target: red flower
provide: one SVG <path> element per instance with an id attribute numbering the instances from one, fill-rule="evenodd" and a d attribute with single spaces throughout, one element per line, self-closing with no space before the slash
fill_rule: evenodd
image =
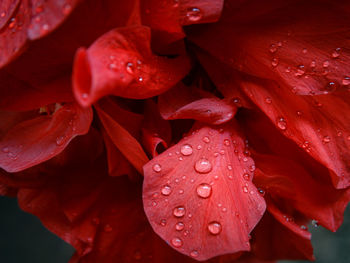
<path id="1" fill-rule="evenodd" d="M 0 110 L 0 194 L 16 195 L 23 210 L 37 215 L 47 228 L 75 247 L 76 253 L 70 262 L 193 262 L 197 260 L 209 262 L 267 262 L 280 259 L 313 259 L 311 236 L 306 226 L 311 219 L 334 232 L 342 222 L 344 210 L 350 199 L 350 104 L 350 88 L 349 5 L 343 1 L 280 1 L 166 0 L 101 1 L 93 0 L 70 1 L 4 0 L 0 5 Z"/>

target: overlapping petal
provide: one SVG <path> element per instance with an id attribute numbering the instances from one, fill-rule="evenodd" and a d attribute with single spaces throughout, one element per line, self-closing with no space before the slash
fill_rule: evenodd
<path id="1" fill-rule="evenodd" d="M 244 155 L 244 143 L 235 125 L 220 127 L 205 127 L 201 128 L 146 164 L 144 168 L 144 180 L 143 195 L 145 212 L 155 232 L 159 235 L 175 249 L 198 260 L 204 260 L 214 256 L 250 250 L 248 235 L 259 221 L 265 210 L 265 202 L 251 182 L 254 164 L 251 158 Z"/>

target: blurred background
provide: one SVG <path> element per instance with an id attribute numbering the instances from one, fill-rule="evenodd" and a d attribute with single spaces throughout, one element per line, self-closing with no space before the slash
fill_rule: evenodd
<path id="1" fill-rule="evenodd" d="M 0 207 L 1 211 L 0 222 L 0 263 L 67 263 L 74 252 L 73 248 L 44 228 L 37 218 L 20 210 L 18 207 L 16 199 L 4 197 L 0 197 Z M 344 223 L 335 234 L 321 227 L 314 227 L 310 225 L 309 228 L 313 235 L 312 242 L 314 246 L 316 259 L 315 263 L 328 263 L 332 262 L 343 263 L 350 263 L 350 206 L 348 206 L 345 215 Z M 304 262 L 308 261 L 280 261 L 279 263 Z"/>

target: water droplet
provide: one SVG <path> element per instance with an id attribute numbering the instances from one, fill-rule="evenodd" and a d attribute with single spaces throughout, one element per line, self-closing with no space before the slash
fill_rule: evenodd
<path id="1" fill-rule="evenodd" d="M 60 136 L 56 138 L 56 145 L 59 146 L 63 145 L 65 141 L 65 137 L 64 136 Z"/>
<path id="2" fill-rule="evenodd" d="M 302 111 L 298 111 L 296 112 L 298 116 L 301 116 L 303 114 Z"/>
<path id="3" fill-rule="evenodd" d="M 265 191 L 261 188 L 258 188 L 258 191 L 260 195 L 264 196 L 265 195 Z"/>
<path id="4" fill-rule="evenodd" d="M 329 62 L 328 60 L 327 60 L 323 62 L 323 67 L 326 68 L 328 67 L 330 63 Z"/>
<path id="5" fill-rule="evenodd" d="M 287 129 L 287 125 L 286 121 L 283 117 L 279 117 L 277 120 L 277 125 L 279 129 L 283 130 L 283 131 Z"/>
<path id="6" fill-rule="evenodd" d="M 134 64 L 132 62 L 128 62 L 126 65 L 126 70 L 129 74 L 133 74 L 134 72 Z"/>
<path id="7" fill-rule="evenodd" d="M 226 139 L 225 138 L 224 143 L 225 146 L 229 146 L 230 144 L 230 140 Z"/>
<path id="8" fill-rule="evenodd" d="M 202 141 L 203 139 L 203 142 L 208 143 L 210 142 L 210 138 L 208 136 L 204 136 L 206 137 L 203 137 Z"/>
<path id="9" fill-rule="evenodd" d="M 174 0 L 173 3 L 173 7 L 176 8 L 179 6 L 179 0 Z"/>
<path id="10" fill-rule="evenodd" d="M 150 204 L 154 207 L 157 206 L 157 202 L 154 201 Z"/>
<path id="11" fill-rule="evenodd" d="M 225 152 L 224 150 L 220 150 L 219 152 L 222 156 L 223 154 L 224 156 Z"/>
<path id="12" fill-rule="evenodd" d="M 177 248 L 182 246 L 183 244 L 183 242 L 180 238 L 176 237 L 172 239 L 171 242 L 172 245 Z"/>
<path id="13" fill-rule="evenodd" d="M 276 52 L 277 50 L 277 46 L 275 44 L 271 44 L 269 50 L 271 54 L 272 52 L 272 54 Z"/>
<path id="14" fill-rule="evenodd" d="M 214 222 L 210 222 L 208 225 L 208 229 L 210 233 L 214 235 L 218 235 L 222 230 L 222 227 L 220 223 L 216 221 L 212 221 Z"/>
<path id="15" fill-rule="evenodd" d="M 227 168 L 230 172 L 231 171 L 233 170 L 233 167 L 230 165 L 228 165 Z"/>
<path id="16" fill-rule="evenodd" d="M 177 207 L 173 210 L 173 214 L 175 217 L 179 217 L 179 218 L 184 216 L 186 212 L 185 208 L 183 206 L 179 206 Z"/>
<path id="17" fill-rule="evenodd" d="M 169 196 L 171 194 L 172 190 L 170 186 L 169 185 L 165 185 L 161 190 L 161 194 L 165 196 Z"/>
<path id="18" fill-rule="evenodd" d="M 316 61 L 311 61 L 310 66 L 311 68 L 315 68 L 316 66 Z"/>
<path id="19" fill-rule="evenodd" d="M 108 66 L 109 69 L 113 70 L 117 69 L 117 65 L 113 63 L 110 63 Z"/>
<path id="20" fill-rule="evenodd" d="M 251 176 L 247 173 L 244 173 L 243 176 L 244 179 L 248 181 L 249 181 L 250 177 Z"/>
<path id="21" fill-rule="evenodd" d="M 271 104 L 272 103 L 272 99 L 270 97 L 266 97 L 265 100 L 265 101 L 267 104 Z"/>
<path id="22" fill-rule="evenodd" d="M 337 86 L 335 82 L 331 81 L 332 82 L 327 83 L 326 87 L 324 89 L 324 93 L 327 94 L 331 92 L 334 92 L 337 88 Z"/>
<path id="23" fill-rule="evenodd" d="M 279 63 L 279 62 L 278 58 L 273 58 L 271 62 L 272 67 L 276 67 Z"/>
<path id="24" fill-rule="evenodd" d="M 187 9 L 186 15 L 187 19 L 192 22 L 196 22 L 200 20 L 202 18 L 202 14 L 200 9 L 195 7 L 194 7 Z"/>
<path id="25" fill-rule="evenodd" d="M 162 226 L 166 226 L 167 222 L 166 219 L 161 219 L 160 224 Z"/>
<path id="26" fill-rule="evenodd" d="M 350 77 L 344 77 L 342 81 L 342 85 L 347 86 L 349 86 L 350 84 Z"/>
<path id="27" fill-rule="evenodd" d="M 303 48 L 302 53 L 305 54 L 309 51 L 305 48 Z"/>
<path id="28" fill-rule="evenodd" d="M 182 155 L 183 154 L 184 156 L 188 156 L 192 154 L 193 152 L 192 146 L 188 144 L 186 144 L 182 146 L 180 151 Z"/>
<path id="29" fill-rule="evenodd" d="M 332 58 L 338 58 L 340 55 L 341 48 L 336 48 L 332 53 Z"/>
<path id="30" fill-rule="evenodd" d="M 65 4 L 62 9 L 63 14 L 66 15 L 70 13 L 72 9 L 72 6 L 69 4 Z"/>
<path id="31" fill-rule="evenodd" d="M 324 136 L 323 139 L 324 144 L 325 143 L 329 143 L 331 140 L 330 136 Z"/>
<path id="32" fill-rule="evenodd" d="M 200 146 L 199 144 L 197 147 L 197 150 L 201 150 L 202 148 L 201 144 Z"/>
<path id="33" fill-rule="evenodd" d="M 296 71 L 295 76 L 298 76 L 299 77 L 305 74 L 305 66 L 303 65 L 299 65 L 297 69 L 297 73 Z"/>
<path id="34" fill-rule="evenodd" d="M 178 222 L 177 224 L 176 222 L 175 229 L 178 231 L 182 231 L 183 230 L 185 226 L 184 223 L 180 222 Z"/>
<path id="35" fill-rule="evenodd" d="M 7 147 L 3 147 L 2 150 L 4 153 L 8 153 L 9 152 L 9 148 Z"/>
<path id="36" fill-rule="evenodd" d="M 2 18 L 6 16 L 6 12 L 1 12 L 0 17 Z"/>
<path id="37" fill-rule="evenodd" d="M 153 170 L 158 173 L 161 172 L 162 169 L 160 164 L 154 164 L 153 166 Z"/>
<path id="38" fill-rule="evenodd" d="M 199 159 L 195 164 L 195 167 L 194 167 L 197 172 L 200 173 L 208 173 L 212 170 L 212 166 L 209 160 L 205 158 L 203 158 Z"/>
<path id="39" fill-rule="evenodd" d="M 183 188 L 182 190 L 181 188 L 178 192 L 179 194 L 183 194 L 184 192 Z"/>
<path id="40" fill-rule="evenodd" d="M 112 232 L 113 230 L 113 228 L 108 224 L 107 223 L 104 227 L 104 231 L 107 232 Z"/>
<path id="41" fill-rule="evenodd" d="M 243 191 L 244 193 L 248 193 L 248 189 L 247 186 L 243 186 Z"/>
<path id="42" fill-rule="evenodd" d="M 16 23 L 16 19 L 15 18 L 11 18 L 10 22 L 8 26 L 9 29 L 11 29 L 15 27 Z"/>
<path id="43" fill-rule="evenodd" d="M 291 71 L 291 67 L 288 66 L 285 70 L 286 73 L 290 73 Z"/>
<path id="44" fill-rule="evenodd" d="M 312 222 L 311 222 L 314 227 L 318 227 L 319 225 L 317 220 L 313 219 Z"/>
<path id="45" fill-rule="evenodd" d="M 199 254 L 198 251 L 194 250 L 190 252 L 190 256 L 194 258 L 198 257 Z"/>
<path id="46" fill-rule="evenodd" d="M 206 198 L 210 197 L 210 196 L 212 192 L 212 188 L 209 184 L 203 183 L 199 185 L 198 185 L 196 189 L 197 195 L 202 198 Z"/>

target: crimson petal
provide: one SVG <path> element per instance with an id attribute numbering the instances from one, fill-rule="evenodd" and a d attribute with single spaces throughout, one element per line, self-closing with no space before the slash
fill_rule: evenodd
<path id="1" fill-rule="evenodd" d="M 91 108 L 85 109 L 81 109 L 77 104 L 66 104 L 55 112 L 52 116 L 43 116 L 22 122 L 10 129 L 0 142 L 0 167 L 9 172 L 17 172 L 33 166 L 49 159 L 61 153 L 75 136 L 85 134 L 88 132 L 92 118 L 92 112 Z"/>
<path id="2" fill-rule="evenodd" d="M 204 127 L 196 131 L 190 136 L 185 138 L 180 142 L 152 160 L 144 166 L 144 181 L 143 196 L 145 212 L 155 232 L 174 248 L 180 252 L 199 260 L 205 260 L 214 256 L 250 250 L 248 235 L 259 221 L 265 210 L 265 202 L 251 181 L 254 164 L 253 160 L 243 154 L 244 148 L 244 143 L 241 136 L 237 131 L 237 127 L 232 124 L 217 128 Z"/>
<path id="3" fill-rule="evenodd" d="M 87 50 L 83 48 L 79 49 L 76 55 L 74 66 L 73 83 L 73 88 L 77 99 L 81 105 L 87 106 L 96 101 L 103 96 L 111 94 L 127 98 L 142 99 L 157 95 L 172 87 L 183 78 L 189 69 L 189 63 L 187 58 L 183 56 L 173 59 L 157 56 L 153 54 L 150 48 L 150 32 L 149 28 L 141 26 L 133 26 L 135 27 L 118 28 L 107 33 L 100 38 Z"/>

